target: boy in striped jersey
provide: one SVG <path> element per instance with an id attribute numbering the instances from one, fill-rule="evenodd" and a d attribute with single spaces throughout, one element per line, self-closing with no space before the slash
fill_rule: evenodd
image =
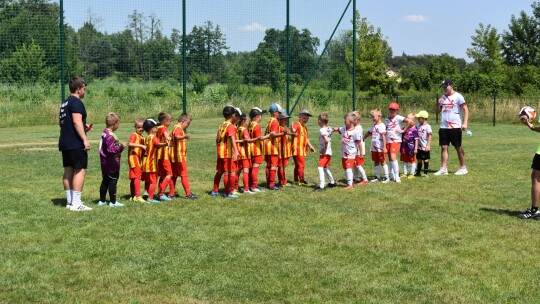
<path id="1" fill-rule="evenodd" d="M 265 142 L 265 159 L 267 163 L 266 172 L 267 189 L 272 190 L 280 190 L 275 184 L 277 172 L 279 165 L 279 160 L 280 138 L 283 134 L 279 132 L 279 124 L 278 119 L 280 116 L 280 112 L 278 111 L 282 108 L 278 104 L 274 103 L 269 107 L 269 111 L 271 116 L 266 128 L 265 135 L 267 138 Z"/>
<path id="2" fill-rule="evenodd" d="M 219 195 L 219 184 L 221 180 L 221 176 L 224 174 L 225 198 L 237 198 L 239 197 L 233 194 L 237 168 L 236 162 L 239 154 L 237 147 L 235 143 L 236 137 L 236 128 L 234 124 L 237 122 L 237 117 L 242 114 L 232 106 L 226 106 L 223 110 L 223 114 L 225 121 L 219 126 L 216 138 L 217 157 L 216 172 L 214 179 L 213 191 L 210 193 L 213 197 Z"/>
<path id="3" fill-rule="evenodd" d="M 145 140 L 146 149 L 145 156 L 143 162 L 143 171 L 145 178 L 145 188 L 148 192 L 147 203 L 159 203 L 159 201 L 154 199 L 154 194 L 156 189 L 157 179 L 157 147 L 166 145 L 164 143 L 160 143 L 156 136 L 157 130 L 157 123 L 152 119 L 147 119 L 143 124 L 143 129 L 147 132 L 148 136 Z"/>
<path id="4" fill-rule="evenodd" d="M 144 144 L 145 140 L 142 134 L 144 130 L 143 127 L 144 119 L 136 119 L 134 124 L 135 132 L 131 134 L 128 143 L 128 160 L 129 168 L 130 190 L 130 201 L 141 203 L 141 202 L 145 202 L 140 193 L 140 185 L 142 177 L 142 159 L 143 151 L 146 150 L 146 146 Z"/>
<path id="5" fill-rule="evenodd" d="M 192 119 L 187 113 L 183 113 L 178 118 L 178 124 L 173 127 L 172 133 L 172 143 L 173 143 L 170 157 L 173 174 L 172 181 L 174 186 L 176 184 L 177 178 L 180 177 L 182 185 L 186 194 L 185 198 L 190 199 L 198 199 L 197 195 L 191 192 L 188 177 L 187 158 L 186 160 L 187 150 L 187 146 L 186 142 L 191 136 L 190 132 L 186 134 L 184 130 L 188 128 Z"/>
<path id="6" fill-rule="evenodd" d="M 253 141 L 250 145 L 251 162 L 251 166 L 249 176 L 250 191 L 256 193 L 263 191 L 259 188 L 258 181 L 258 173 L 260 165 L 262 164 L 264 152 L 264 143 L 260 123 L 262 119 L 262 114 L 266 113 L 266 110 L 262 110 L 257 107 L 255 107 L 250 110 L 249 116 L 251 121 L 250 121 L 248 129 L 250 137 Z"/>
<path id="7" fill-rule="evenodd" d="M 299 113 L 299 121 L 292 124 L 291 128 L 293 133 L 296 133 L 297 136 L 294 138 L 292 148 L 293 157 L 295 165 L 294 172 L 294 181 L 299 185 L 308 185 L 304 178 L 305 158 L 307 156 L 308 146 L 311 152 L 315 152 L 315 148 L 312 145 L 309 140 L 309 136 L 306 124 L 311 116 L 312 116 L 308 110 L 304 109 Z"/>
<path id="8" fill-rule="evenodd" d="M 278 172 L 279 184 L 281 188 L 288 187 L 294 187 L 287 182 L 286 173 L 286 169 L 288 165 L 290 157 L 292 156 L 292 147 L 291 138 L 297 135 L 289 131 L 287 127 L 290 117 L 284 109 L 280 109 L 279 126 L 279 132 L 282 133 L 279 157 L 279 165 Z"/>
<path id="9" fill-rule="evenodd" d="M 172 117 L 170 113 L 166 112 L 160 112 L 158 116 L 159 125 L 157 127 L 157 137 L 160 143 L 165 145 L 160 145 L 157 149 L 157 173 L 160 178 L 159 181 L 159 193 L 158 191 L 159 200 L 164 201 L 170 201 L 171 199 L 169 196 L 165 195 L 165 191 L 168 185 L 169 187 L 170 195 L 174 196 L 174 185 L 172 182 L 172 178 L 173 174 L 170 159 L 170 152 L 169 147 L 171 140 L 171 136 L 169 135 L 168 128 L 170 126 Z"/>

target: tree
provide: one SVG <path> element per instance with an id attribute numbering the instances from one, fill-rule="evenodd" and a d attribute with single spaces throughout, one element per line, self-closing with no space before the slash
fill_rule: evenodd
<path id="1" fill-rule="evenodd" d="M 467 48 L 467 55 L 475 61 L 479 66 L 481 73 L 488 73 L 500 71 L 502 63 L 501 45 L 500 36 L 495 28 L 492 28 L 491 25 L 484 26 L 483 23 L 479 23 L 479 28 L 475 29 L 476 35 L 472 36 L 472 48 Z"/>
<path id="2" fill-rule="evenodd" d="M 188 65 L 190 67 L 188 71 L 190 73 L 197 72 L 211 75 L 212 80 L 219 81 L 222 75 L 224 63 L 224 56 L 223 51 L 228 50 L 225 37 L 219 25 L 214 27 L 213 23 L 211 21 L 207 21 L 204 26 L 194 26 L 192 30 L 186 37 L 187 45 L 186 49 Z M 174 42 L 175 48 L 181 48 L 182 42 L 181 37 L 178 33 L 174 38 Z"/>
<path id="3" fill-rule="evenodd" d="M 262 45 L 260 45 L 254 52 L 249 61 L 245 76 L 248 82 L 255 85 L 269 85 L 272 89 L 273 92 L 278 91 L 281 86 L 284 79 L 284 66 L 277 55 L 271 50 Z"/>
<path id="4" fill-rule="evenodd" d="M 45 53 L 42 48 L 33 41 L 28 45 L 25 43 L 13 53 L 10 62 L 12 75 L 11 76 L 12 80 L 19 83 L 29 83 L 33 84 L 39 82 L 48 81 L 50 71 L 44 59 Z"/>
<path id="5" fill-rule="evenodd" d="M 519 17 L 512 15 L 508 31 L 504 31 L 502 35 L 502 46 L 505 62 L 509 65 L 534 65 L 538 66 L 540 63 L 539 53 L 540 35 L 540 4 L 533 2 L 532 6 L 534 16 L 528 16 L 525 11 L 521 11 Z"/>

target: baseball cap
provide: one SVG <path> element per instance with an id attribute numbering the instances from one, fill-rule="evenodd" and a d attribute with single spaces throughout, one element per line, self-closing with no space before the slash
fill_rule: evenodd
<path id="1" fill-rule="evenodd" d="M 391 102 L 388 107 L 390 109 L 395 110 L 399 110 L 399 104 L 396 102 Z"/>
<path id="2" fill-rule="evenodd" d="M 243 113 L 242 112 L 240 108 L 236 107 L 235 108 L 235 112 L 236 116 L 240 117 Z"/>
<path id="3" fill-rule="evenodd" d="M 429 116 L 428 112 L 423 110 L 421 111 L 420 111 L 416 114 L 414 115 L 417 117 L 419 117 L 427 119 Z"/>
<path id="4" fill-rule="evenodd" d="M 270 105 L 268 112 L 276 112 L 280 110 L 281 109 L 282 109 L 280 105 L 276 103 L 272 103 L 274 104 Z"/>
<path id="5" fill-rule="evenodd" d="M 261 109 L 257 107 L 254 107 L 250 110 L 249 115 L 251 119 L 252 119 L 259 115 L 266 113 L 268 112 L 265 110 L 261 110 Z"/>
<path id="6" fill-rule="evenodd" d="M 453 86 L 453 81 L 449 79 L 445 79 L 442 83 L 441 86 L 442 88 L 446 88 L 448 86 Z"/>
<path id="7" fill-rule="evenodd" d="M 310 117 L 313 115 L 306 109 L 304 109 L 300 111 L 299 115 L 306 115 Z"/>
<path id="8" fill-rule="evenodd" d="M 284 109 L 280 109 L 279 111 L 280 115 L 279 119 L 284 119 L 291 118 L 291 116 L 287 114 L 286 110 Z"/>
<path id="9" fill-rule="evenodd" d="M 146 119 L 143 124 L 143 128 L 145 131 L 149 131 L 151 129 L 157 126 L 157 123 L 152 119 Z"/>

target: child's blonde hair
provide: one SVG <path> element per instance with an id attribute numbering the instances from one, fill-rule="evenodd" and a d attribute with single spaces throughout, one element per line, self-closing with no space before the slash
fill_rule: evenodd
<path id="1" fill-rule="evenodd" d="M 318 117 L 318 119 L 324 123 L 325 125 L 328 124 L 329 120 L 329 116 L 328 113 L 324 112 L 326 113 L 321 113 Z"/>
<path id="2" fill-rule="evenodd" d="M 115 113 L 113 112 L 109 112 L 111 113 L 108 113 L 105 120 L 106 126 L 107 127 L 111 127 L 113 126 L 120 121 L 120 117 Z"/>
<path id="3" fill-rule="evenodd" d="M 407 116 L 407 118 L 408 120 L 413 122 L 416 121 L 416 115 L 413 113 L 409 113 Z"/>
<path id="4" fill-rule="evenodd" d="M 350 113 L 346 113 L 348 114 L 344 115 L 344 119 L 347 121 L 356 122 L 356 117 L 352 112 Z"/>
<path id="5" fill-rule="evenodd" d="M 351 113 L 355 115 L 356 117 L 356 123 L 359 123 L 361 118 L 361 113 L 358 111 L 352 111 Z"/>
<path id="6" fill-rule="evenodd" d="M 143 125 L 142 124 L 144 123 L 145 119 L 139 118 L 137 118 L 134 122 L 134 127 L 135 127 L 139 124 Z"/>
<path id="7" fill-rule="evenodd" d="M 381 110 L 377 108 L 378 109 L 374 109 L 370 111 L 370 115 L 373 116 L 377 116 L 381 117 L 381 115 L 382 117 Z"/>
<path id="8" fill-rule="evenodd" d="M 185 121 L 187 121 L 191 122 L 192 119 L 190 115 L 186 113 L 182 113 L 178 118 L 178 122 L 181 123 Z"/>

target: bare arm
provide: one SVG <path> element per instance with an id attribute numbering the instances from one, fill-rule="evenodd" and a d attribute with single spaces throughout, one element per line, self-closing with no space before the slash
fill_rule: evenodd
<path id="1" fill-rule="evenodd" d="M 467 106 L 465 103 L 462 108 L 464 112 L 464 117 L 462 125 L 462 130 L 466 130 L 468 126 L 469 111 Z"/>
<path id="2" fill-rule="evenodd" d="M 90 145 L 87 138 L 85 130 L 86 126 L 83 124 L 82 115 L 83 114 L 77 113 L 73 113 L 72 116 L 73 125 L 74 125 L 76 131 L 79 136 L 83 141 L 84 149 L 86 151 L 90 150 Z"/>

